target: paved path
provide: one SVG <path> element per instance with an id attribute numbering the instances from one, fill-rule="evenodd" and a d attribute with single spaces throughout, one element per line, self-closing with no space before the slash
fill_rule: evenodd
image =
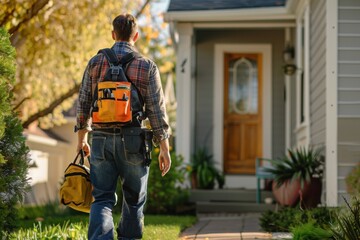
<path id="1" fill-rule="evenodd" d="M 231 240 L 240 239 L 244 240 L 257 239 L 291 239 L 291 235 L 287 233 L 267 233 L 261 230 L 259 224 L 259 220 L 260 214 L 256 213 L 249 213 L 251 214 L 231 215 L 198 215 L 199 221 L 193 226 L 185 230 L 181 235 L 180 239 L 185 240 L 195 239 L 198 240 Z"/>

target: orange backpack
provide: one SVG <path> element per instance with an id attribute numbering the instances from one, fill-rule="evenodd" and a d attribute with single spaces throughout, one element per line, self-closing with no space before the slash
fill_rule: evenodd
<path id="1" fill-rule="evenodd" d="M 139 91 L 126 75 L 127 67 L 132 60 L 140 56 L 136 53 L 132 52 L 126 55 L 119 61 L 115 53 L 112 49 L 106 48 L 98 52 L 104 54 L 110 66 L 105 75 L 104 79 L 98 82 L 93 94 L 92 113 L 92 122 L 99 125 L 114 124 L 121 126 L 141 124 L 141 120 L 144 119 L 144 109 L 143 111 L 144 102 Z"/>

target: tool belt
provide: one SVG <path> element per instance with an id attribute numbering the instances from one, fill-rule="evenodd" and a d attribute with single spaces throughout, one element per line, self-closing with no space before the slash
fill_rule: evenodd
<path id="1" fill-rule="evenodd" d="M 144 156 L 144 163 L 147 167 L 151 164 L 151 153 L 153 146 L 152 140 L 153 136 L 152 130 L 146 128 L 134 127 L 120 127 L 118 128 L 101 128 L 93 129 L 94 131 L 101 132 L 117 134 L 120 134 L 124 142 L 131 142 L 132 144 L 126 147 L 128 151 L 134 153 L 142 153 Z"/>

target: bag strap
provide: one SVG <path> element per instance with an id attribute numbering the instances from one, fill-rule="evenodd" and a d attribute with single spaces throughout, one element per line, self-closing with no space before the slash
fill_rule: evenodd
<path id="1" fill-rule="evenodd" d="M 101 53 L 104 54 L 109 63 L 110 67 L 116 66 L 119 65 L 119 61 L 115 53 L 112 49 L 108 48 L 104 48 L 106 49 L 102 49 L 97 53 Z"/>
<path id="2" fill-rule="evenodd" d="M 77 161 L 80 155 L 80 157 L 79 164 L 82 165 L 84 165 L 84 150 L 83 152 L 82 148 L 76 156 L 73 162 L 75 165 Z"/>
<path id="3" fill-rule="evenodd" d="M 111 72 L 113 82 L 114 81 L 116 81 L 119 74 L 123 74 L 122 79 L 126 79 L 130 82 L 131 82 L 126 74 L 127 68 L 128 68 L 128 64 L 136 58 L 141 56 L 136 52 L 131 52 L 122 57 L 120 61 L 119 60 L 116 54 L 113 49 L 109 48 L 104 48 L 106 49 L 102 49 L 97 53 L 101 53 L 104 54 L 109 64 L 112 69 Z"/>
<path id="4" fill-rule="evenodd" d="M 117 57 L 117 56 L 113 49 L 109 48 L 100 49 L 98 53 L 100 53 L 104 54 L 109 63 L 109 64 L 111 67 L 116 66 L 118 66 L 120 63 L 122 67 L 125 66 L 136 58 L 137 58 L 141 56 L 139 53 L 135 52 L 130 52 L 122 57 L 120 61 L 119 60 Z"/>

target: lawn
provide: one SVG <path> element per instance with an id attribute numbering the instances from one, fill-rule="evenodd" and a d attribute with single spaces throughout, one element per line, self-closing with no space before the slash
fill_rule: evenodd
<path id="1" fill-rule="evenodd" d="M 87 239 L 88 215 L 84 214 L 79 215 L 61 216 L 49 216 L 45 218 L 28 219 L 24 219 L 19 222 L 20 228 L 7 237 L 10 239 L 45 239 L 74 239 L 78 240 Z M 177 239 L 181 231 L 197 222 L 195 216 L 178 216 L 156 215 L 145 215 L 145 227 L 143 239 L 146 240 L 173 240 Z M 114 215 L 115 220 L 119 219 L 119 215 Z"/>

